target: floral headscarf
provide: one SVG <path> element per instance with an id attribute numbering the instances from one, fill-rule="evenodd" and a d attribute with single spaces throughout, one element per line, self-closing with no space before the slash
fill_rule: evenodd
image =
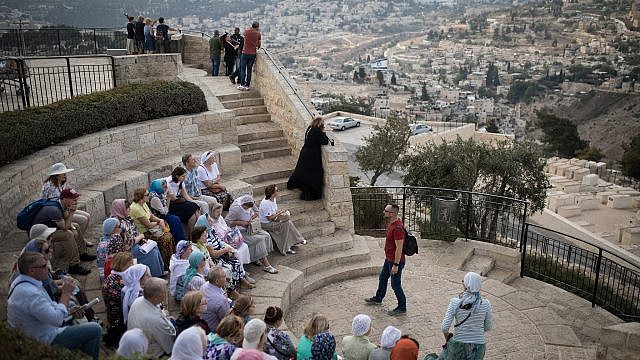
<path id="1" fill-rule="evenodd" d="M 311 349 L 312 356 L 314 360 L 331 360 L 335 351 L 336 346 L 336 342 L 334 337 L 331 333 L 327 332 L 321 332 L 314 337 L 313 342 Z"/>

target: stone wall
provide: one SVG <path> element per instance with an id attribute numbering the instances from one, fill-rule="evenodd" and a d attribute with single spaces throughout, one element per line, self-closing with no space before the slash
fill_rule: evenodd
<path id="1" fill-rule="evenodd" d="M 208 38 L 203 36 L 183 34 L 182 40 L 183 42 L 183 56 L 182 60 L 184 64 L 197 68 L 207 70 L 210 74 L 211 68 L 211 61 L 209 55 L 209 47 Z"/>
<path id="2" fill-rule="evenodd" d="M 281 125 L 285 136 L 294 154 L 298 154 L 304 142 L 305 131 L 313 117 L 296 94 L 296 85 L 281 64 L 272 62 L 262 50 L 257 56 L 252 79 L 252 85 L 258 89 L 263 97 L 267 108 L 273 121 Z M 353 233 L 354 229 L 353 220 L 353 207 L 349 185 L 348 157 L 347 152 L 343 145 L 336 141 L 334 146 L 322 146 L 323 167 L 325 172 L 324 179 L 325 184 L 323 198 L 324 205 L 336 227 Z M 289 79 L 289 84 L 285 79 Z"/>
<path id="3" fill-rule="evenodd" d="M 223 149 L 219 159 L 227 175 L 239 172 L 241 168 L 240 150 L 237 146 L 237 132 L 233 112 L 225 109 L 196 114 L 179 116 L 153 120 L 119 127 L 80 137 L 42 150 L 9 165 L 0 168 L 0 180 L 6 189 L 0 196 L 0 239 L 5 239 L 10 233 L 18 231 L 16 227 L 16 215 L 25 205 L 41 196 L 41 188 L 52 163 L 61 162 L 76 170 L 68 174 L 68 184 L 80 190 L 83 195 L 80 199 L 81 207 L 92 213 L 93 221 L 102 221 L 113 197 L 129 195 L 135 187 L 147 185 L 149 181 L 160 176 L 168 176 L 172 168 L 179 164 L 182 153 L 186 151 L 202 151 L 215 148 Z M 219 147 L 224 144 L 232 145 Z"/>
<path id="4" fill-rule="evenodd" d="M 181 54 L 169 53 L 167 54 L 151 54 L 123 56 L 114 56 L 115 68 L 116 85 L 121 86 L 133 83 L 149 83 L 158 80 L 167 80 L 165 81 L 177 80 L 178 75 L 182 72 Z"/>
<path id="5" fill-rule="evenodd" d="M 605 327 L 602 331 L 600 338 L 600 342 L 597 349 L 597 360 L 615 360 L 640 359 L 640 323 L 636 322 L 631 322 Z"/>

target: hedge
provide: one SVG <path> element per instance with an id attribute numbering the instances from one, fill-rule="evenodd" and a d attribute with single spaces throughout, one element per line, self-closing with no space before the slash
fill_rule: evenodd
<path id="1" fill-rule="evenodd" d="M 25 359 L 46 359 L 69 360 L 80 360 L 87 359 L 88 356 L 78 351 L 73 351 L 63 348 L 55 346 L 49 346 L 34 340 L 9 327 L 6 322 L 0 320 L 0 348 L 3 354 L 0 358 Z"/>
<path id="2" fill-rule="evenodd" d="M 181 81 L 158 81 L 147 84 L 133 84 L 57 102 L 46 106 L 0 114 L 0 144 L 3 150 L 0 154 L 0 166 L 4 165 L 45 148 L 75 138 L 119 126 L 166 117 L 207 111 L 207 104 L 202 90 L 196 85 Z"/>

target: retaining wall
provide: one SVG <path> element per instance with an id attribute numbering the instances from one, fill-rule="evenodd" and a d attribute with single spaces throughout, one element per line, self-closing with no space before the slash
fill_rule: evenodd
<path id="1" fill-rule="evenodd" d="M 177 80 L 178 75 L 182 72 L 182 62 L 180 54 L 170 53 L 165 54 L 150 54 L 140 55 L 114 56 L 116 84 L 118 86 L 134 83 L 149 83 L 158 80 L 164 80 L 168 81 Z"/>

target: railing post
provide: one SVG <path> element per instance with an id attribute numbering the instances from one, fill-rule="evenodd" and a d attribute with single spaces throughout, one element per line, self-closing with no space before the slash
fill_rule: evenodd
<path id="1" fill-rule="evenodd" d="M 112 75 L 112 79 L 113 87 L 114 89 L 117 85 L 116 84 L 116 72 L 115 63 L 115 59 L 112 55 L 111 57 Z"/>
<path id="2" fill-rule="evenodd" d="M 465 241 L 468 241 L 468 236 L 469 232 L 471 215 L 472 199 L 472 193 L 468 192 L 467 193 L 467 207 L 466 216 L 465 237 Z"/>
<path id="3" fill-rule="evenodd" d="M 524 277 L 525 264 L 526 258 L 526 248 L 528 236 L 528 223 L 524 223 L 523 230 L 524 228 L 524 235 L 521 241 L 521 261 L 520 278 Z"/>
<path id="4" fill-rule="evenodd" d="M 406 228 L 405 220 L 406 216 L 406 210 L 405 212 L 406 206 L 406 186 L 403 186 L 402 191 L 402 221 Z"/>
<path id="5" fill-rule="evenodd" d="M 24 59 L 20 58 L 16 60 L 17 64 L 18 76 L 19 86 L 21 98 L 22 99 L 23 109 L 30 107 L 30 103 L 28 87 L 26 80 L 26 73 L 25 75 L 26 67 L 24 64 Z"/>
<path id="6" fill-rule="evenodd" d="M 97 54 L 98 52 L 98 46 L 97 41 L 96 30 L 94 27 L 93 32 L 94 48 L 94 54 Z"/>
<path id="7" fill-rule="evenodd" d="M 524 209 L 522 215 L 522 219 L 521 221 L 522 225 L 521 239 L 527 236 L 527 230 L 525 225 L 526 223 L 527 212 L 528 206 L 528 202 L 525 201 L 524 205 Z M 521 243 L 520 249 L 521 247 L 521 251 L 523 250 L 522 245 Z M 523 240 L 519 241 L 522 242 L 522 241 Z"/>
<path id="8" fill-rule="evenodd" d="M 596 299 L 599 282 L 600 269 L 601 265 L 602 255 L 602 248 L 599 248 L 599 252 L 597 261 L 596 270 L 596 276 L 595 280 L 594 285 L 592 300 L 592 307 L 595 307 L 596 303 Z"/>
<path id="9" fill-rule="evenodd" d="M 66 57 L 67 72 L 68 76 L 69 85 L 70 93 L 70 97 L 72 98 L 74 97 L 73 86 L 72 78 L 71 74 L 70 61 L 69 57 Z"/>
<path id="10" fill-rule="evenodd" d="M 59 56 L 62 56 L 61 40 L 60 35 L 60 29 L 57 29 L 57 40 Z"/>

